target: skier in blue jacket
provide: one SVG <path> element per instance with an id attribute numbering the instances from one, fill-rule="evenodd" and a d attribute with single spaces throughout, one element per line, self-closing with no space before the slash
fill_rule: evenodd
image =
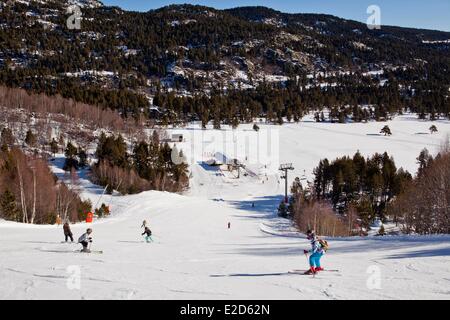
<path id="1" fill-rule="evenodd" d="M 306 255 L 310 254 L 309 258 L 310 268 L 309 270 L 304 273 L 307 274 L 314 274 L 320 271 L 324 270 L 321 266 L 320 260 L 322 256 L 323 256 L 325 252 L 320 243 L 313 230 L 308 230 L 306 234 L 307 235 L 307 239 L 310 240 L 311 245 L 311 249 L 309 250 L 304 250 L 304 254 Z"/>

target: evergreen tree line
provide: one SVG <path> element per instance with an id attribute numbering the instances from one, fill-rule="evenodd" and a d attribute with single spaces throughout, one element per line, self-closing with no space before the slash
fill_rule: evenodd
<path id="1" fill-rule="evenodd" d="M 370 223 L 377 217 L 384 219 L 386 215 L 386 208 L 389 202 L 403 191 L 405 187 L 412 179 L 411 174 L 401 168 L 397 169 L 394 159 L 386 153 L 380 154 L 376 153 L 371 157 L 366 159 L 358 152 L 352 157 L 346 156 L 338 158 L 331 162 L 327 159 L 322 159 L 314 170 L 315 179 L 313 184 L 314 188 L 313 192 L 314 196 L 317 200 L 329 200 L 332 204 L 334 209 L 341 214 L 347 213 L 350 206 L 354 206 L 358 212 L 362 222 L 362 226 L 367 228 Z"/>
<path id="2" fill-rule="evenodd" d="M 387 153 L 374 155 L 366 159 L 358 152 L 352 157 L 342 157 L 330 162 L 326 159 L 322 160 L 314 171 L 315 176 L 314 180 L 305 190 L 298 179 L 293 183 L 288 204 L 281 203 L 278 210 L 280 216 L 292 218 L 300 231 L 304 232 L 309 229 L 315 229 L 320 234 L 332 236 L 341 236 L 364 235 L 376 218 L 380 218 L 383 222 L 392 221 L 405 233 L 424 234 L 450 234 L 450 148 L 447 143 L 434 159 L 425 148 L 416 159 L 419 165 L 418 171 L 415 177 L 402 169 L 396 169 L 394 161 Z M 385 234 L 382 229 L 379 234 Z"/>
<path id="3" fill-rule="evenodd" d="M 393 158 L 386 153 L 382 154 L 375 153 L 372 157 L 365 158 L 358 152 L 352 157 L 345 156 L 330 162 L 328 159 L 322 159 L 314 170 L 315 179 L 305 190 L 298 179 L 294 183 L 291 188 L 291 195 L 288 205 L 281 204 L 279 210 L 280 215 L 293 218 L 297 226 L 302 231 L 313 228 L 322 232 L 327 235 L 340 236 L 362 235 L 366 233 L 370 225 L 376 218 L 387 220 L 387 209 L 390 203 L 406 189 L 413 179 L 410 173 L 401 168 L 397 169 Z"/>
<path id="4" fill-rule="evenodd" d="M 121 135 L 115 136 L 107 136 L 103 133 L 100 135 L 96 153 L 98 160 L 96 164 L 92 166 L 92 177 L 94 182 L 106 187 L 108 192 L 117 190 L 125 194 L 129 194 L 141 192 L 147 190 L 159 190 L 173 192 L 179 192 L 184 190 L 189 186 L 188 167 L 181 152 L 177 151 L 176 147 L 172 148 L 166 143 L 161 143 L 157 132 L 155 130 L 150 141 L 140 141 L 134 144 L 132 152 L 128 152 L 127 144 Z M 181 159 L 182 161 L 175 161 L 172 159 Z"/>
<path id="5" fill-rule="evenodd" d="M 215 128 L 219 129 L 221 124 L 228 124 L 235 127 L 242 123 L 248 123 L 259 117 L 265 117 L 269 123 L 283 124 L 284 121 L 299 121 L 307 112 L 315 111 L 315 118 L 317 122 L 327 121 L 344 123 L 348 121 L 365 122 L 370 120 L 383 121 L 394 115 L 408 111 L 418 113 L 420 118 L 428 118 L 434 120 L 444 117 L 450 117 L 450 100 L 439 87 L 435 87 L 433 93 L 422 91 L 401 91 L 397 82 L 381 87 L 377 85 L 362 86 L 355 82 L 351 85 L 328 88 L 313 88 L 304 90 L 301 80 L 287 82 L 286 86 L 272 85 L 264 83 L 254 89 L 247 90 L 229 89 L 225 91 L 219 90 L 213 90 L 210 95 L 196 95 L 192 97 L 185 97 L 177 96 L 173 93 L 158 92 L 152 102 L 164 112 L 160 119 L 160 124 L 183 123 L 194 120 L 201 121 L 204 127 L 212 120 Z M 330 112 L 323 112 L 325 108 Z"/>

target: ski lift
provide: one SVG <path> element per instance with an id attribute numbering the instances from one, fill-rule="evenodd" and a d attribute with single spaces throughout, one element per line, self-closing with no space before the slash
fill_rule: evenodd
<path id="1" fill-rule="evenodd" d="M 307 180 L 306 173 L 305 169 L 304 171 L 303 169 L 303 174 L 300 179 L 302 181 Z"/>

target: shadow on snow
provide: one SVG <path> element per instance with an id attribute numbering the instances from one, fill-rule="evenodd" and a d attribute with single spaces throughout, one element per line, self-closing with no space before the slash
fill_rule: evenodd
<path id="1" fill-rule="evenodd" d="M 440 248 L 425 250 L 419 250 L 397 254 L 392 255 L 388 257 L 384 259 L 395 259 L 416 258 L 436 257 L 449 256 L 450 256 L 450 247 L 445 247 L 447 248 Z"/>
<path id="2" fill-rule="evenodd" d="M 248 211 L 260 214 L 274 216 L 279 205 L 283 198 L 283 195 L 277 195 L 275 196 L 271 196 L 259 197 L 251 200 L 235 201 L 231 201 L 230 204 L 234 207 L 239 210 Z M 259 215 L 245 216 L 251 218 L 255 218 L 259 219 L 262 217 Z M 242 217 L 242 215 L 237 215 L 238 217 Z"/>
<path id="3" fill-rule="evenodd" d="M 210 277 L 257 277 L 276 276 L 290 275 L 293 273 L 285 272 L 282 272 L 278 273 L 254 273 L 256 274 L 249 273 L 233 274 L 229 274 L 219 275 L 221 274 L 214 275 L 210 275 Z"/>

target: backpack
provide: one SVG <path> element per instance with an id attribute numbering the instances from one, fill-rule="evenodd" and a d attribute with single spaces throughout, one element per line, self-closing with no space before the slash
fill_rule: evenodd
<path id="1" fill-rule="evenodd" d="M 325 252 L 329 249 L 329 246 L 327 241 L 322 239 L 320 239 L 318 240 L 321 247 Z"/>

